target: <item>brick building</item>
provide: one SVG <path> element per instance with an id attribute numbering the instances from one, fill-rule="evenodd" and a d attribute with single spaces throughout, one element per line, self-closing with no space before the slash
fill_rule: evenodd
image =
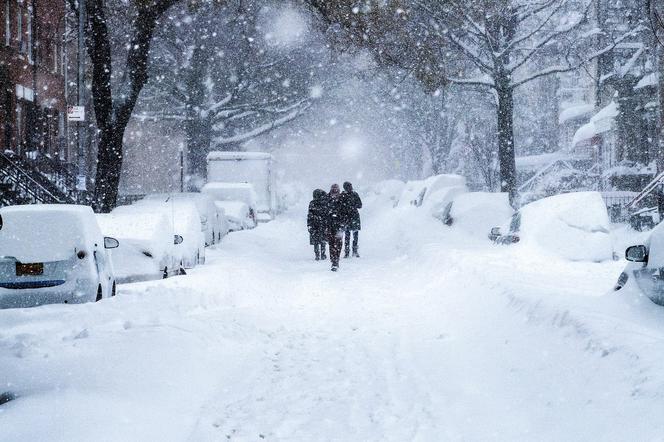
<path id="1" fill-rule="evenodd" d="M 73 149 L 68 148 L 66 140 L 66 62 L 64 46 L 65 24 L 65 0 L 0 0 L 0 147 L 22 156 L 46 154 L 51 158 L 70 163 L 75 161 Z"/>

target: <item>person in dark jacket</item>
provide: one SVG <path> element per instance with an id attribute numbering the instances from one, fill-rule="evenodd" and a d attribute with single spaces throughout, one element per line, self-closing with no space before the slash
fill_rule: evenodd
<path id="1" fill-rule="evenodd" d="M 326 260 L 326 248 L 328 216 L 328 206 L 327 195 L 322 189 L 317 189 L 313 191 L 313 198 L 309 205 L 307 220 L 307 225 L 310 237 L 310 244 L 314 246 L 315 260 Z"/>
<path id="2" fill-rule="evenodd" d="M 346 181 L 343 185 L 344 191 L 341 196 L 345 220 L 345 230 L 344 234 L 345 238 L 344 242 L 345 250 L 344 258 L 348 258 L 350 254 L 350 249 L 351 233 L 353 238 L 352 247 L 353 256 L 359 258 L 358 241 L 359 243 L 359 230 L 361 230 L 361 221 L 359 211 L 358 209 L 362 208 L 362 202 L 357 192 L 354 191 L 351 183 Z"/>
<path id="3" fill-rule="evenodd" d="M 340 257 L 342 246 L 342 240 L 344 228 L 344 214 L 340 190 L 338 184 L 333 184 L 328 195 L 328 237 L 330 256 L 332 265 L 331 270 L 335 272 L 338 270 Z"/>

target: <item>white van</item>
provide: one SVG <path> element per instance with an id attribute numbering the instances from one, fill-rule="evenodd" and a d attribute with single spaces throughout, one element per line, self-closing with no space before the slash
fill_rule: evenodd
<path id="1" fill-rule="evenodd" d="M 86 206 L 68 205 L 26 205 L 0 208 L 0 307 L 4 308 L 33 306 L 51 303 L 79 303 L 98 300 L 115 295 L 116 283 L 111 259 L 106 249 L 115 248 L 120 244 L 114 238 L 103 237 L 91 208 Z"/>

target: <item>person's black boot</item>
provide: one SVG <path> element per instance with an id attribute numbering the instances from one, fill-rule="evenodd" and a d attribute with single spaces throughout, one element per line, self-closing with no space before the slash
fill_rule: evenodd
<path id="1" fill-rule="evenodd" d="M 356 250 L 354 250 L 353 253 L 353 257 L 359 258 L 360 256 L 358 251 Z"/>

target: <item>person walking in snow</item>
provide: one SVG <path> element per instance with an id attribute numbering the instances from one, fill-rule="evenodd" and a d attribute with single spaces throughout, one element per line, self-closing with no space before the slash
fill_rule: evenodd
<path id="1" fill-rule="evenodd" d="M 326 260 L 326 245 L 328 226 L 327 228 L 328 218 L 328 206 L 327 195 L 322 189 L 317 189 L 313 191 L 313 198 L 309 205 L 307 220 L 307 225 L 310 237 L 310 243 L 314 248 L 315 260 Z"/>
<path id="2" fill-rule="evenodd" d="M 332 265 L 331 269 L 334 273 L 338 270 L 340 257 L 342 246 L 342 240 L 344 228 L 344 215 L 340 190 L 338 184 L 333 184 L 328 195 L 328 208 L 327 212 L 328 216 L 327 220 L 328 226 L 328 238 L 330 257 Z"/>
<path id="3" fill-rule="evenodd" d="M 362 206 L 362 202 L 357 192 L 354 191 L 351 182 L 345 182 L 343 185 L 344 190 L 341 197 L 345 220 L 344 244 L 345 252 L 344 257 L 348 258 L 350 254 L 350 248 L 351 234 L 353 238 L 352 247 L 353 257 L 359 257 L 358 240 L 359 242 L 359 232 L 361 229 L 361 221 L 359 211 Z"/>

